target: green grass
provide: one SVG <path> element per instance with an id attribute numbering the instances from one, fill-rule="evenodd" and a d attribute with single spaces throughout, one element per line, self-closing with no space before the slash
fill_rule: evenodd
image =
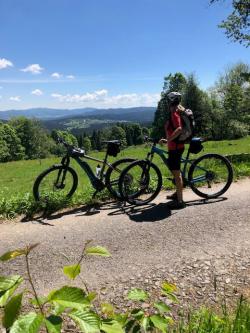
<path id="1" fill-rule="evenodd" d="M 37 203 L 33 203 L 32 188 L 35 178 L 44 170 L 52 165 L 60 162 L 60 158 L 53 157 L 41 160 L 19 161 L 0 164 L 0 215 L 7 215 L 11 217 L 16 214 L 27 213 L 38 209 Z M 250 136 L 239 140 L 211 142 L 204 143 L 204 149 L 199 155 L 191 155 L 194 159 L 205 153 L 217 153 L 225 155 L 230 155 L 244 153 L 250 153 Z M 77 172 L 79 180 L 78 188 L 72 199 L 67 205 L 76 205 L 85 203 L 90 201 L 94 191 L 87 177 L 74 160 L 72 160 L 71 165 Z M 143 144 L 142 146 L 130 147 L 124 150 L 118 155 L 117 159 L 129 157 L 137 159 L 141 159 L 145 158 L 150 148 Z M 250 160 L 242 161 L 233 161 L 234 171 L 236 178 L 250 176 Z M 171 183 L 166 179 L 170 174 L 160 157 L 155 155 L 154 162 L 161 170 L 163 177 L 165 187 L 171 187 Z M 89 155 L 102 159 L 104 156 L 104 152 L 93 152 Z M 65 201 L 60 203 L 60 198 L 54 205 L 59 208 L 65 205 Z M 90 165 L 95 169 L 96 163 L 90 161 Z M 105 192 L 98 198 L 103 198 L 107 196 L 107 192 Z M 108 161 L 112 162 L 116 159 L 112 158 Z"/>
<path id="2" fill-rule="evenodd" d="M 187 314 L 180 315 L 174 328 L 169 330 L 169 333 L 246 333 L 250 332 L 250 307 L 249 303 L 241 297 L 237 305 L 232 309 L 228 310 L 225 304 L 222 307 L 221 311 L 217 310 L 217 311 L 207 308 L 202 308 L 197 311 L 191 311 Z"/>

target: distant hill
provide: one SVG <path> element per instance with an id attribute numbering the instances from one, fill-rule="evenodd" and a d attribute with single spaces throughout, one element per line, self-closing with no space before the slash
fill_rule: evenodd
<path id="1" fill-rule="evenodd" d="M 136 122 L 146 126 L 154 120 L 155 107 L 136 107 L 134 108 L 101 109 L 86 108 L 82 109 L 57 109 L 41 108 L 22 110 L 18 110 L 0 111 L 0 119 L 6 121 L 13 117 L 22 116 L 30 118 L 36 118 L 41 120 L 45 127 L 49 130 L 55 129 L 68 130 L 72 131 L 72 133 L 77 134 L 84 131 L 89 133 L 96 129 L 100 129 L 114 124 L 118 122 Z"/>
<path id="2" fill-rule="evenodd" d="M 42 120 L 47 119 L 53 119 L 71 116 L 81 115 L 87 112 L 91 112 L 97 109 L 88 108 L 80 109 L 61 109 L 39 108 L 32 108 L 34 109 L 16 110 L 0 111 L 0 119 L 3 120 L 8 120 L 13 117 L 24 116 L 28 118 L 38 118 Z"/>
<path id="3" fill-rule="evenodd" d="M 123 114 L 130 114 L 134 113 L 136 118 L 136 114 L 143 113 L 155 113 L 155 107 L 136 107 L 134 108 L 125 108 L 103 109 L 88 108 L 76 109 L 59 109 L 41 108 L 37 108 L 21 110 L 16 110 L 0 111 L 0 119 L 4 120 L 8 120 L 13 117 L 22 116 L 29 118 L 37 118 L 43 120 L 50 120 L 55 119 L 62 118 L 66 117 L 67 118 L 86 115 L 91 116 L 99 115 L 97 116 L 106 115 L 114 115 L 120 116 Z"/>

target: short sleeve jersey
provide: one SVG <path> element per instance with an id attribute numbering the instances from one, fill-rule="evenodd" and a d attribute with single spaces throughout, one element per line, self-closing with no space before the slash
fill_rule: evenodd
<path id="1" fill-rule="evenodd" d="M 178 111 L 175 111 L 170 114 L 171 119 L 166 122 L 164 127 L 167 140 L 171 135 L 172 135 L 176 128 L 181 127 L 182 129 L 182 124 L 181 117 Z M 184 149 L 184 144 L 182 143 L 177 143 L 173 141 L 171 141 L 167 143 L 168 147 L 168 150 Z"/>

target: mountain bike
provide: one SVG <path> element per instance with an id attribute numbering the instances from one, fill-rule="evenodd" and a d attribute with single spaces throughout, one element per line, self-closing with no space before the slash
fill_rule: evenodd
<path id="1" fill-rule="evenodd" d="M 79 164 L 81 168 L 87 175 L 95 191 L 93 197 L 100 191 L 101 191 L 106 187 L 113 197 L 120 199 L 122 199 L 118 190 L 118 182 L 121 172 L 125 166 L 134 161 L 136 159 L 128 158 L 120 159 L 111 164 L 108 161 L 108 156 L 112 156 L 116 157 L 120 150 L 120 140 L 104 141 L 102 143 L 107 145 L 105 157 L 103 160 L 86 155 L 84 149 L 78 148 L 70 145 L 61 138 L 58 138 L 58 143 L 63 144 L 66 149 L 66 154 L 63 156 L 60 164 L 56 164 L 41 173 L 36 179 L 33 186 L 33 193 L 35 200 L 48 202 L 49 199 L 58 194 L 64 198 L 70 198 L 76 190 L 78 185 L 78 176 L 75 170 L 70 165 L 70 159 L 72 158 Z M 103 166 L 98 169 L 98 174 L 95 174 L 88 163 L 82 159 L 94 161 Z"/>
<path id="2" fill-rule="evenodd" d="M 181 170 L 184 186 L 188 186 L 199 196 L 206 199 L 215 198 L 221 195 L 227 191 L 231 184 L 233 179 L 233 169 L 228 159 L 222 155 L 210 153 L 201 156 L 196 159 L 189 159 L 190 153 L 199 153 L 203 148 L 202 144 L 203 140 L 200 138 L 193 138 L 190 142 L 186 157 L 181 157 Z M 156 146 L 157 141 L 146 137 L 146 141 L 153 142 L 151 149 L 145 160 L 138 160 L 133 162 L 122 171 L 119 181 L 119 191 L 124 200 L 135 205 L 143 205 L 148 203 L 156 197 L 162 188 L 162 175 L 160 169 L 152 162 L 155 154 L 159 155 L 166 166 L 168 166 L 167 151 Z M 171 178 L 173 182 L 175 181 Z"/>

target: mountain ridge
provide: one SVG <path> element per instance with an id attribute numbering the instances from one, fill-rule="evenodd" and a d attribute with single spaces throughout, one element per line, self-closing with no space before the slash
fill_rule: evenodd
<path id="1" fill-rule="evenodd" d="M 106 108 L 108 109 L 100 108 L 101 109 L 93 108 L 83 108 L 69 109 L 47 108 L 33 108 L 18 110 L 13 109 L 13 110 L 0 111 L 0 120 L 8 120 L 13 117 L 24 116 L 28 118 L 37 118 L 41 120 L 50 120 L 63 118 L 67 118 L 79 116 L 88 116 L 103 115 L 107 114 L 108 115 L 112 114 L 115 115 L 123 113 L 129 114 L 135 112 L 140 113 L 144 111 L 150 111 L 154 112 L 156 107 L 133 107 L 131 108 Z"/>

